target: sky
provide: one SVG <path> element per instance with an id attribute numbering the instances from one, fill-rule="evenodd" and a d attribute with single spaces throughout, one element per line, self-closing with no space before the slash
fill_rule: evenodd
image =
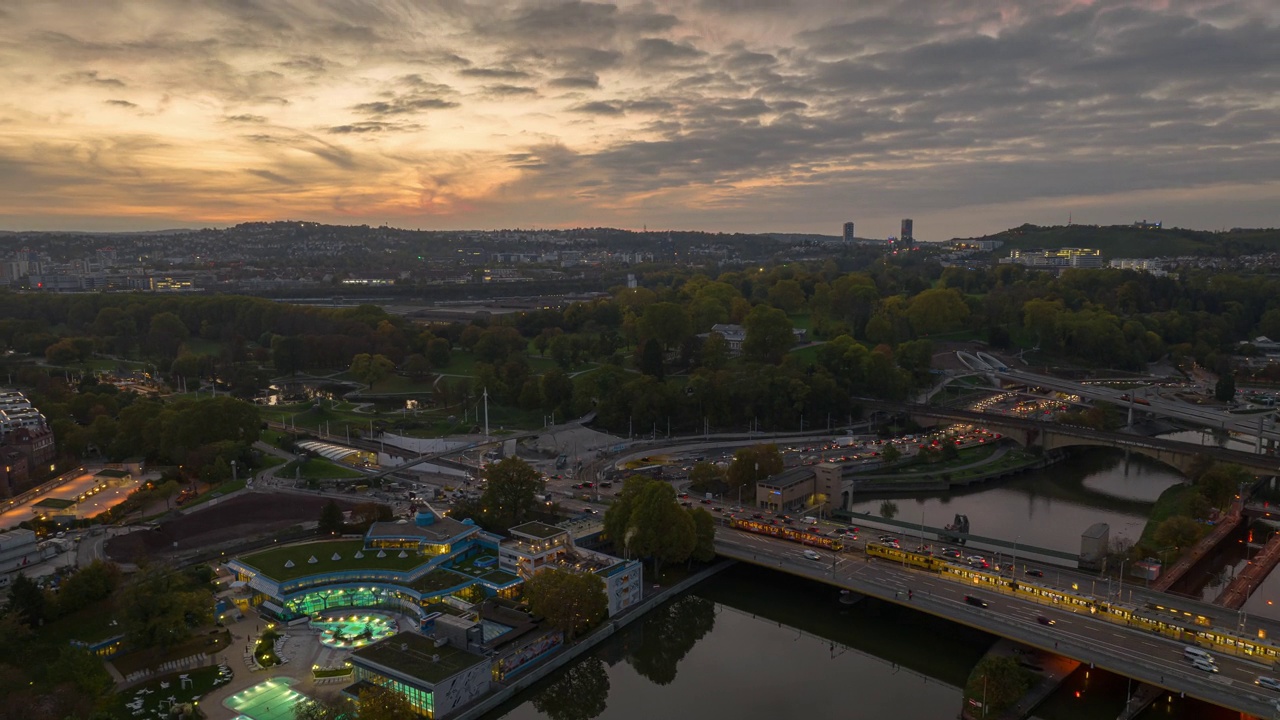
<path id="1" fill-rule="evenodd" d="M 285 219 L 432 229 L 592 227 L 838 233 L 852 219 L 861 238 L 896 235 L 900 218 L 913 217 L 918 240 L 978 236 L 1022 224 L 1125 223 L 1143 219 L 1202 229 L 1280 226 L 1280 1 L 1264 0 L 665 0 L 600 2 L 507 0 L 6 0 L 0 4 L 0 229 L 142 230 Z"/>

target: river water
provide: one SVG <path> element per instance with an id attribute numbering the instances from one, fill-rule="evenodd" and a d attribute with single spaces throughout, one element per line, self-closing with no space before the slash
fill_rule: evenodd
<path id="1" fill-rule="evenodd" d="M 489 716 L 506 720 L 651 720 L 655 718 L 955 718 L 960 710 L 962 687 L 971 669 L 995 640 L 993 636 L 873 599 L 845 607 L 832 587 L 757 568 L 737 565 L 639 621 Z M 1179 474 L 1147 459 L 1107 450 L 1088 450 L 1042 472 L 949 495 L 896 499 L 897 518 L 940 527 L 958 513 L 968 514 L 973 533 L 1013 539 L 1041 547 L 1078 553 L 1080 532 L 1095 522 L 1108 522 L 1112 536 L 1122 535 L 1137 540 L 1151 504 L 1165 488 L 1182 480 Z M 1082 667 L 1036 713 L 1045 720 L 1114 720 L 1124 705 L 1128 684 L 1125 678 Z M 1226 718 L 1235 716 L 1187 699 L 1162 698 L 1140 719 Z M 866 500 L 853 508 L 861 512 L 880 513 L 882 500 Z"/>

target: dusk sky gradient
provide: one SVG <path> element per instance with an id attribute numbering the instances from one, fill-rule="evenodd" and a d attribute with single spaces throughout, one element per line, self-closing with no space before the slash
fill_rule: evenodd
<path id="1" fill-rule="evenodd" d="M 913 217 L 917 237 L 928 241 L 985 234 L 1023 223 L 1125 223 L 1143 218 L 1203 229 L 1280 226 L 1280 3 L 1275 0 L 705 0 L 599 3 L 534 0 L 9 0 L 0 5 L 0 229 L 140 230 L 283 219 L 430 229 L 605 226 L 633 228 L 837 233 L 851 219 L 862 238 L 894 235 L 901 217 Z"/>

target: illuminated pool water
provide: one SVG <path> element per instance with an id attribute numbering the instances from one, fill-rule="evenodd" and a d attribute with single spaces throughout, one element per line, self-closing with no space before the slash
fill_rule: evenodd
<path id="1" fill-rule="evenodd" d="M 276 677 L 237 693 L 224 701 L 224 705 L 238 714 L 236 720 L 243 718 L 254 720 L 292 720 L 295 716 L 295 706 L 308 700 L 307 696 L 292 690 L 289 686 L 297 682 L 291 677 Z"/>
<path id="2" fill-rule="evenodd" d="M 347 614 L 336 614 L 313 618 L 310 625 L 319 631 L 319 640 L 325 646 L 342 649 L 362 647 L 395 634 L 399 630 L 396 621 L 391 617 L 377 613 L 362 612 Z"/>

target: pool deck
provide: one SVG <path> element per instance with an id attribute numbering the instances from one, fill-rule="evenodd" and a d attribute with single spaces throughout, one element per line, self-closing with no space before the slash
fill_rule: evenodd
<path id="1" fill-rule="evenodd" d="M 283 654 L 289 658 L 289 663 L 254 672 L 246 667 L 242 659 L 245 648 L 255 642 L 266 622 L 251 611 L 240 620 L 226 625 L 232 636 L 231 644 L 216 657 L 233 669 L 235 674 L 231 682 L 219 687 L 200 699 L 200 709 L 209 720 L 232 720 L 240 715 L 222 703 L 238 692 L 274 677 L 287 677 L 296 680 L 291 689 L 310 697 L 335 694 L 345 685 L 341 684 L 316 685 L 311 674 L 311 665 L 332 666 L 340 664 L 349 654 L 350 650 L 339 650 L 323 646 L 319 640 L 319 633 L 304 624 L 290 628 L 279 625 L 277 629 L 290 635 Z M 397 619 L 402 627 L 406 627 L 404 617 L 383 610 L 377 612 Z"/>

